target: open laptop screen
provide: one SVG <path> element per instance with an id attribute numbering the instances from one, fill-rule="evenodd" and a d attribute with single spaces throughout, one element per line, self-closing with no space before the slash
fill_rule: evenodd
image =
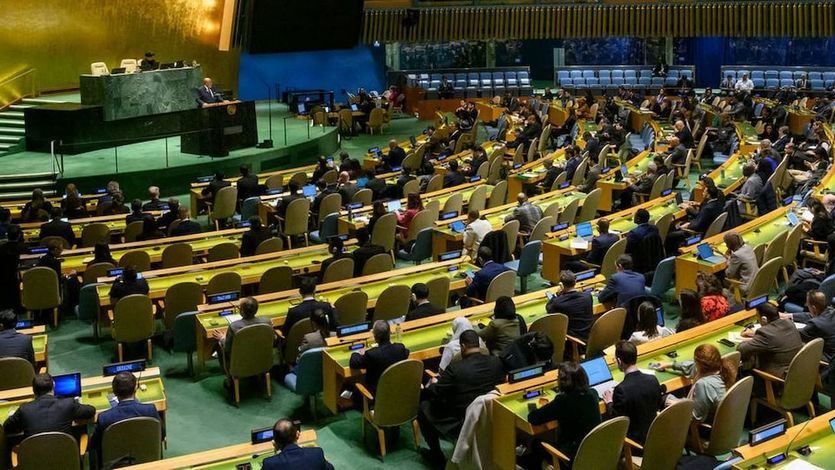
<path id="1" fill-rule="evenodd" d="M 592 227 L 590 222 L 584 222 L 576 225 L 576 235 L 580 238 L 584 238 L 592 236 L 593 232 Z"/>
<path id="2" fill-rule="evenodd" d="M 595 386 L 610 381 L 613 377 L 604 357 L 600 357 L 582 362 L 581 366 L 586 373 L 589 379 L 590 386 Z"/>

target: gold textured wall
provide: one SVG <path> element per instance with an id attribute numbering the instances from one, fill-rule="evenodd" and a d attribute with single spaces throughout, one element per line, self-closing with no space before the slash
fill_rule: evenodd
<path id="1" fill-rule="evenodd" d="M 110 68 L 117 67 L 122 58 L 141 58 L 146 50 L 155 51 L 159 62 L 171 62 L 175 60 L 196 60 L 202 64 L 204 71 L 212 76 L 224 88 L 236 88 L 239 58 L 239 51 L 219 52 L 218 47 L 224 2 L 234 0 L 0 0 L 0 81 L 28 68 L 37 68 L 37 86 L 42 91 L 78 88 L 78 75 L 89 72 L 91 62 L 105 61 Z"/>

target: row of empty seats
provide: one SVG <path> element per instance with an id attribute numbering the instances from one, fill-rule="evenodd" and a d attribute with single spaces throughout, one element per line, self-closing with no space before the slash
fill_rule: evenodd
<path id="1" fill-rule="evenodd" d="M 508 91 L 515 95 L 530 95 L 532 90 L 529 70 L 525 68 L 514 70 L 492 70 L 436 73 L 411 71 L 406 74 L 407 82 L 410 86 L 424 88 L 429 98 L 437 98 L 438 92 L 444 79 L 453 85 L 456 97 L 488 97 Z"/>
<path id="2" fill-rule="evenodd" d="M 692 80 L 694 79 L 694 71 L 689 67 L 670 68 L 666 77 L 653 77 L 651 68 L 619 68 L 615 69 L 602 67 L 597 69 L 578 67 L 569 67 L 557 70 L 556 82 L 559 86 L 567 88 L 590 88 L 613 89 L 623 86 L 634 88 L 659 88 L 665 86 L 676 86 L 681 76 L 685 76 Z"/>
<path id="3" fill-rule="evenodd" d="M 796 86 L 798 80 L 799 80 L 808 74 L 809 84 L 812 90 L 822 90 L 835 85 L 835 71 L 807 70 L 798 70 L 794 68 L 788 69 L 767 68 L 763 67 L 756 68 L 752 67 L 736 68 L 730 67 L 722 67 L 721 75 L 721 79 L 731 76 L 735 79 L 741 79 L 743 75 L 747 74 L 754 84 L 755 88 L 760 88 L 773 89 L 779 87 L 787 87 Z"/>

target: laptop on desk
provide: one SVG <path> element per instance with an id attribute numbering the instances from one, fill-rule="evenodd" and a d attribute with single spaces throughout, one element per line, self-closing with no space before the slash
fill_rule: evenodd
<path id="1" fill-rule="evenodd" d="M 593 230 L 590 222 L 584 222 L 576 225 L 575 228 L 576 236 L 570 241 L 570 247 L 576 249 L 587 249 L 589 244 L 593 238 Z"/>
<path id="2" fill-rule="evenodd" d="M 582 362 L 581 366 L 588 376 L 590 386 L 597 391 L 601 399 L 606 391 L 613 390 L 618 383 L 613 378 L 611 371 L 606 362 L 605 357 L 601 356 L 593 359 Z"/>
<path id="3" fill-rule="evenodd" d="M 697 246 L 697 254 L 699 259 L 709 262 L 713 264 L 718 264 L 724 262 L 725 258 L 722 256 L 714 254 L 714 253 L 711 247 L 708 243 L 702 243 Z"/>

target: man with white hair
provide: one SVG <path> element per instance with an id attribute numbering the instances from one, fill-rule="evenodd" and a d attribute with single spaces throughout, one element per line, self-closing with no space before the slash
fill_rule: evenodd
<path id="1" fill-rule="evenodd" d="M 342 198 L 342 203 L 346 204 L 350 203 L 354 195 L 359 190 L 355 183 L 350 181 L 350 173 L 344 171 L 339 174 L 338 181 L 338 191 Z"/>
<path id="2" fill-rule="evenodd" d="M 678 138 L 680 143 L 686 147 L 690 148 L 694 147 L 694 139 L 692 134 L 690 130 L 682 120 L 677 120 L 674 125 L 675 131 L 674 136 Z"/>
<path id="3" fill-rule="evenodd" d="M 629 186 L 621 192 L 621 210 L 630 207 L 638 202 L 636 193 L 645 194 L 649 194 L 655 181 L 659 177 L 657 164 L 650 162 L 647 167 L 645 174 L 641 176 L 634 182 L 628 178 L 623 181 Z"/>
<path id="4" fill-rule="evenodd" d="M 167 207 L 167 205 L 160 200 L 160 188 L 156 186 L 150 186 L 148 189 L 149 201 L 142 205 L 142 211 L 157 211 Z"/>
<path id="5" fill-rule="evenodd" d="M 771 172 L 774 172 L 782 158 L 778 152 L 774 150 L 772 146 L 772 142 L 768 139 L 762 139 L 759 144 L 759 149 L 757 153 L 758 157 L 763 160 L 767 162 L 771 169 Z"/>
<path id="6" fill-rule="evenodd" d="M 199 107 L 204 107 L 207 105 L 214 103 L 219 103 L 224 101 L 222 94 L 217 89 L 214 85 L 212 78 L 206 77 L 203 81 L 203 85 L 198 90 L 198 96 L 197 100 Z"/>

